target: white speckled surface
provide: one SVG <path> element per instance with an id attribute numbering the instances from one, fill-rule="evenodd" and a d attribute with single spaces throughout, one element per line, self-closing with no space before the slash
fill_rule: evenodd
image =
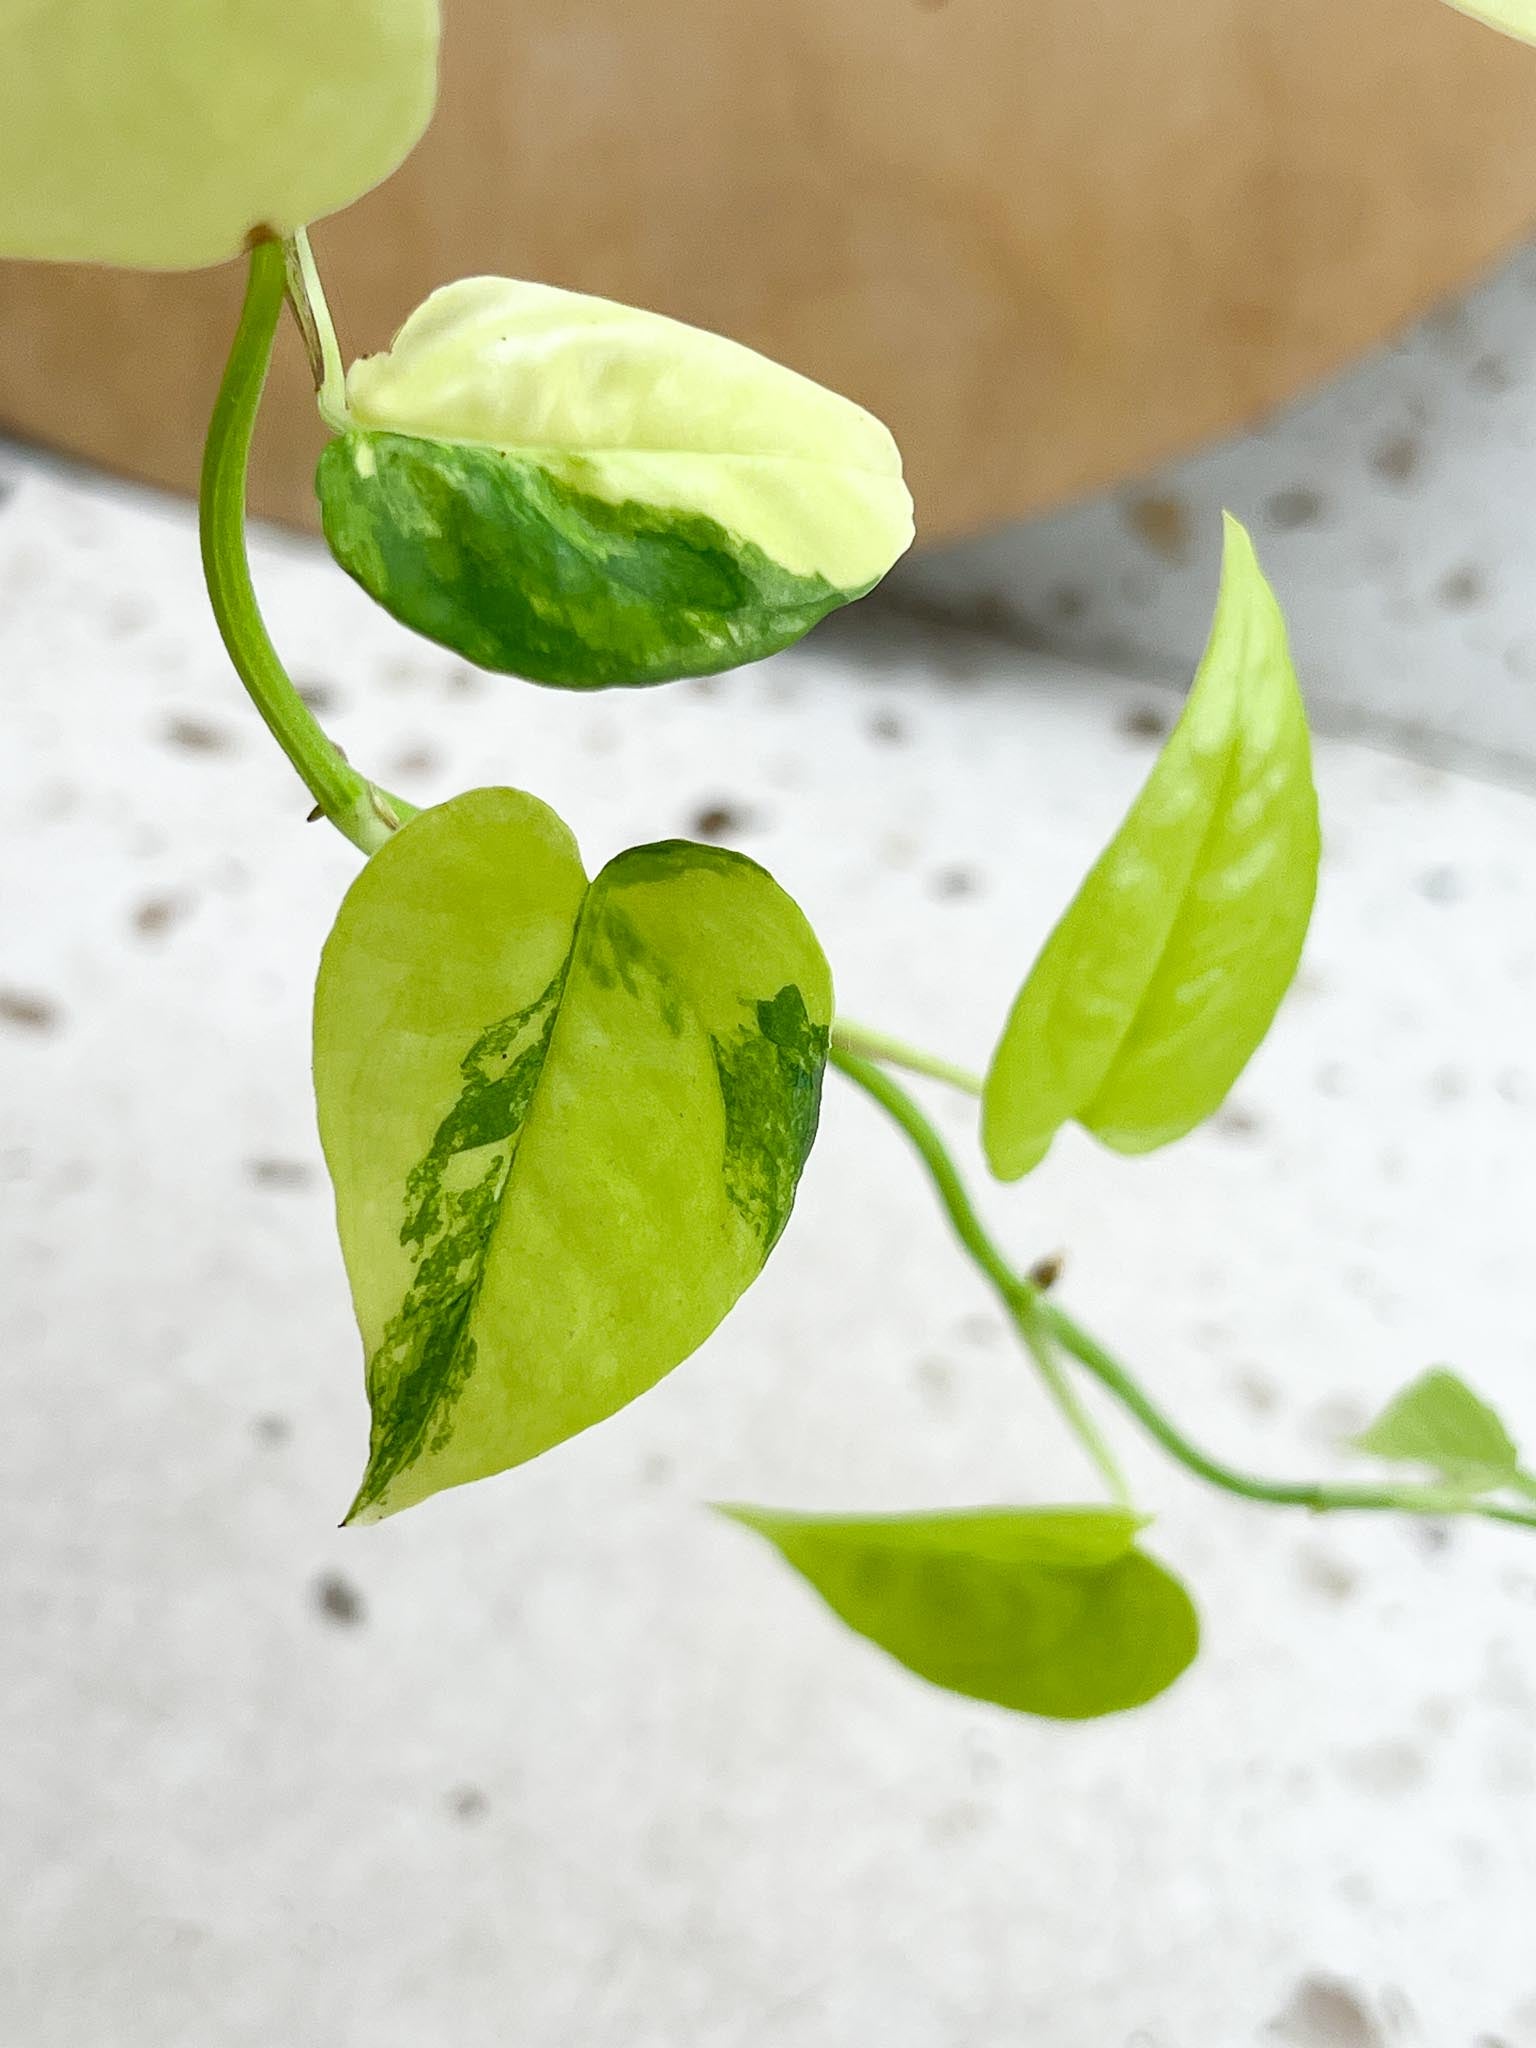
<path id="1" fill-rule="evenodd" d="M 200 606 L 188 516 L 164 504 L 26 466 L 0 518 L 0 1358 L 6 1426 L 0 1434 L 0 2044 L 12 2048 L 1062 2048 L 1482 2048 L 1536 2044 L 1536 1542 L 1489 1529 L 1313 1522 L 1208 1496 L 1133 1444 L 1159 1547 L 1199 1588 L 1209 1652 L 1177 1690 L 1145 1713 L 1077 1730 L 1030 1723 L 927 1691 L 838 1629 L 764 1549 L 695 1506 L 709 1496 L 868 1506 L 1079 1495 L 1087 1485 L 898 1144 L 863 1102 L 834 1090 L 800 1209 L 770 1273 L 701 1356 L 626 1414 L 521 1474 L 459 1493 L 373 1531 L 335 1532 L 363 1451 L 362 1386 L 306 1098 L 306 1006 L 316 950 L 354 857 L 318 826 L 228 678 Z M 1305 979 L 1222 1124 L 1156 1160 L 1127 1166 L 1076 1142 L 990 1210 L 1020 1251 L 1068 1247 L 1067 1295 L 1214 1445 L 1275 1470 L 1328 1466 L 1332 1441 L 1426 1362 L 1456 1360 L 1536 1442 L 1529 1270 L 1536 1125 L 1536 810 L 1530 798 L 1335 742 L 1319 752 L 1330 854 Z M 851 1011 L 979 1061 L 1030 951 L 1150 759 L 1134 714 L 1164 697 L 973 638 L 894 641 L 869 618 L 730 682 L 587 701 L 475 678 L 396 631 L 310 549 L 268 542 L 259 563 L 277 634 L 352 753 L 419 796 L 502 776 L 540 790 L 576 823 L 591 859 L 722 807 L 818 922 Z"/>
<path id="2" fill-rule="evenodd" d="M 1122 491 L 971 544 L 912 559 L 897 575 L 908 600 L 991 621 L 1048 647 L 1135 672 L 1185 681 L 1204 639 L 1215 584 L 1218 513 L 1225 504 L 1251 525 L 1265 563 L 1284 588 L 1293 631 L 1316 705 L 1336 730 L 1382 734 L 1430 759 L 1483 769 L 1536 785 L 1536 256 L 1534 249 L 1314 397 L 1280 412 L 1260 430 L 1200 453 Z"/>

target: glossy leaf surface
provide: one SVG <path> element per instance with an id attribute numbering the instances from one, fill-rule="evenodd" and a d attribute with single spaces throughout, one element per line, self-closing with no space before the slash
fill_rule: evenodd
<path id="1" fill-rule="evenodd" d="M 1182 1585 L 1134 1544 L 1142 1519 L 1113 1508 L 995 1509 L 912 1515 L 833 1517 L 733 1506 L 722 1511 L 768 1538 L 847 1625 L 879 1646 L 916 1674 L 951 1691 L 1023 1712 L 1059 1719 L 1091 1718 L 1143 1704 L 1169 1686 L 1191 1662 L 1198 1648 L 1198 1617 Z"/>
<path id="2" fill-rule="evenodd" d="M 429 120 L 436 92 L 437 0 L 113 0 L 9 0 L 0 9 L 0 256 L 176 269 L 215 264 L 239 254 L 254 229 L 286 233 L 351 203 L 390 173 L 408 153 Z"/>
<path id="3" fill-rule="evenodd" d="M 1432 1468 L 1450 1484 L 1475 1492 L 1493 1490 L 1515 1483 L 1519 1476 L 1519 1451 L 1497 1414 L 1456 1375 L 1443 1368 L 1434 1368 L 1409 1385 L 1355 1441 L 1357 1448 L 1384 1460 L 1418 1464 Z"/>
<path id="4" fill-rule="evenodd" d="M 316 479 L 327 538 L 339 562 L 399 620 L 482 666 L 569 688 L 651 683 L 726 669 L 789 645 L 829 610 L 867 592 L 911 542 L 912 507 L 890 432 L 862 408 L 738 344 L 652 313 L 541 285 L 477 277 L 440 289 L 409 319 L 388 353 L 354 363 L 346 383 L 351 429 L 326 447 Z"/>
<path id="5" fill-rule="evenodd" d="M 786 1220 L 816 1125 L 832 1003 L 828 968 L 800 911 L 764 871 L 738 854 L 676 842 L 622 853 L 589 886 L 571 835 L 547 807 L 515 790 L 479 790 L 417 817 L 375 855 L 348 892 L 323 958 L 316 997 L 315 1072 L 322 1141 L 335 1186 L 340 1233 L 365 1346 L 373 1424 L 369 1466 L 350 1519 L 372 1519 L 533 1457 L 627 1404 L 699 1346 L 759 1271 Z"/>
<path id="6" fill-rule="evenodd" d="M 1062 1122 L 1075 1119 L 1117 1152 L 1144 1153 L 1184 1135 L 1217 1108 L 1265 1034 L 1296 969 L 1315 893 L 1319 840 L 1308 733 L 1279 609 L 1241 525 L 1228 518 L 1221 588 L 1210 640 L 1183 713 L 1129 813 L 1045 945 L 1017 998 L 986 1079 L 982 1131 L 990 1166 L 1002 1179 L 1018 1178 L 1042 1160 Z"/>

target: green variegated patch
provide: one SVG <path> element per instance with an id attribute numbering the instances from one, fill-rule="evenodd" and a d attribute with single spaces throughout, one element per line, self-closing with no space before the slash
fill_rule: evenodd
<path id="1" fill-rule="evenodd" d="M 766 1253 L 778 1239 L 788 1219 L 801 1165 L 815 1135 L 828 1048 L 828 1029 L 809 1015 L 802 991 L 791 983 L 755 1007 L 755 1013 L 730 1034 L 713 1040 L 716 1069 L 725 1108 L 724 1178 L 729 1198 L 762 1241 Z"/>
<path id="2" fill-rule="evenodd" d="M 425 128 L 435 99 L 439 0 L 154 0 L 8 1 L 0 7 L 0 256 L 177 269 L 213 264 L 237 255 L 253 230 L 287 234 L 354 201 L 397 166 Z"/>
<path id="3" fill-rule="evenodd" d="M 1217 1108 L 1265 1034 L 1297 966 L 1314 899 L 1320 835 L 1307 727 L 1280 611 L 1242 526 L 1228 518 L 1221 588 L 1209 642 L 1185 708 L 1139 796 L 1047 941 L 1015 1001 L 985 1081 L 982 1128 L 989 1164 L 1004 1179 L 1018 1178 L 1042 1160 L 1062 1122 L 1075 1119 L 1116 1151 L 1144 1153 L 1186 1134 Z"/>
<path id="4" fill-rule="evenodd" d="M 589 886 L 569 833 L 543 805 L 516 791 L 482 789 L 419 816 L 391 839 L 352 885 L 325 951 L 317 993 L 315 1069 L 321 1128 L 368 1366 L 373 1426 L 369 1465 L 350 1519 L 377 1519 L 439 1491 L 520 1463 L 616 1411 L 701 1344 L 760 1269 L 785 1221 L 815 1129 L 832 1003 L 827 965 L 800 912 L 763 870 L 736 853 L 675 842 L 620 854 Z"/>
<path id="5" fill-rule="evenodd" d="M 735 343 L 654 314 L 539 285 L 482 277 L 443 288 L 411 317 L 388 353 L 354 364 L 346 384 L 351 429 L 324 451 L 317 480 L 326 535 L 340 563 L 397 618 L 482 666 L 569 688 L 652 683 L 734 667 L 787 646 L 830 610 L 869 591 L 912 540 L 911 503 L 890 433 L 862 408 Z"/>
<path id="6" fill-rule="evenodd" d="M 1198 1619 L 1188 1595 L 1175 1578 L 1134 1544 L 1144 1518 L 1120 1508 L 988 1509 L 905 1515 L 843 1516 L 797 1514 L 752 1507 L 727 1507 L 722 1511 L 768 1538 L 845 1623 L 918 1675 L 951 1691 L 1023 1712 L 1059 1719 L 1092 1718 L 1143 1704 L 1168 1687 L 1191 1662 L 1198 1648 Z"/>
<path id="7" fill-rule="evenodd" d="M 321 458 L 319 489 L 325 534 L 337 561 L 396 618 L 481 667 L 567 688 L 657 683 L 734 667 L 789 645 L 832 609 L 859 592 L 840 592 L 816 577 L 794 577 L 704 516 L 633 503 L 615 506 L 558 480 L 537 462 L 488 449 L 384 434 L 350 433 L 330 443 Z"/>

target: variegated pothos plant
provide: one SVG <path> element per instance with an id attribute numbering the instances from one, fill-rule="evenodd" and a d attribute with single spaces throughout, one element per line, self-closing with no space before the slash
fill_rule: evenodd
<path id="1" fill-rule="evenodd" d="M 200 514 L 209 594 L 234 666 L 322 812 L 366 855 L 319 963 L 314 1046 L 319 1123 L 363 1345 L 373 1431 L 349 1521 L 371 1521 L 537 1456 L 623 1408 L 699 1347 L 761 1270 L 783 1231 L 812 1142 L 829 1062 L 895 1119 L 1105 1484 L 1108 1502 L 872 1515 L 726 1509 L 777 1547 L 848 1625 L 939 1686 L 1032 1714 L 1077 1719 L 1138 1705 L 1167 1687 L 1195 1655 L 1199 1631 L 1189 1594 L 1153 1556 L 1110 1447 L 1076 1396 L 1081 1370 L 1188 1469 L 1235 1494 L 1292 1506 L 1473 1515 L 1533 1526 L 1536 1485 L 1496 1415 L 1444 1368 L 1413 1382 L 1354 1448 L 1404 1471 L 1357 1484 L 1267 1480 L 1232 1468 L 1192 1443 L 1124 1367 L 1058 1305 L 1048 1270 L 1019 1271 L 984 1230 L 944 1143 L 893 1068 L 978 1095 L 982 1153 L 1005 1182 L 1034 1170 L 1068 1120 L 1125 1154 L 1178 1140 L 1216 1110 L 1268 1029 L 1300 959 L 1320 850 L 1307 727 L 1279 609 L 1244 530 L 1229 519 L 1216 617 L 1187 705 L 1137 799 L 1026 975 L 984 1078 L 834 1013 L 831 971 L 805 915 L 762 867 L 734 852 L 674 840 L 630 849 L 589 878 L 569 829 L 532 794 L 479 788 L 420 813 L 344 761 L 297 695 L 265 631 L 250 581 L 244 534 L 247 455 L 284 300 L 303 328 L 329 439 L 317 475 L 323 530 L 339 563 L 400 622 L 484 668 L 573 691 L 656 684 L 725 670 L 788 647 L 831 610 L 871 590 L 912 541 L 912 507 L 891 433 L 863 408 L 732 341 L 652 313 L 536 283 L 483 276 L 444 286 L 407 319 L 389 349 L 344 369 L 304 230 L 387 176 L 422 134 L 435 101 L 438 0 L 156 0 L 0 3 L 0 255 L 180 269 L 248 256 L 247 297 L 208 435 Z M 1466 11 L 1536 39 L 1534 0 L 1468 0 Z"/>

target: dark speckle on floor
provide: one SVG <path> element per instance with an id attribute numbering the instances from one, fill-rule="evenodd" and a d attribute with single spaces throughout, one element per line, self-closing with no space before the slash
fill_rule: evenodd
<path id="1" fill-rule="evenodd" d="M 1270 526 L 1280 531 L 1291 531 L 1317 524 L 1326 514 L 1326 502 L 1319 492 L 1309 487 L 1297 486 L 1277 491 L 1266 500 L 1264 507 L 1265 517 Z"/>
<path id="2" fill-rule="evenodd" d="M 1155 743 L 1166 737 L 1174 722 L 1171 710 L 1164 706 L 1144 701 L 1130 706 L 1121 713 L 1117 720 L 1118 731 L 1125 737 L 1138 742 Z"/>
<path id="3" fill-rule="evenodd" d="M 1173 493 L 1146 493 L 1125 501 L 1122 511 L 1126 524 L 1151 552 L 1170 564 L 1181 565 L 1189 560 L 1193 540 L 1194 522 L 1187 502 Z"/>
<path id="4" fill-rule="evenodd" d="M 1089 599 L 1086 593 L 1075 585 L 1063 584 L 1053 588 L 1048 595 L 1047 602 L 1049 613 L 1053 620 L 1062 625 L 1073 625 L 1082 620 L 1089 608 Z"/>
<path id="5" fill-rule="evenodd" d="M 751 829 L 753 822 L 752 814 L 744 808 L 728 802 L 720 801 L 701 808 L 693 819 L 692 829 L 702 839 L 719 840 L 735 836 Z"/>
<path id="6" fill-rule="evenodd" d="M 1448 571 L 1441 579 L 1436 590 L 1437 601 L 1446 609 L 1460 611 L 1471 610 L 1486 602 L 1488 595 L 1487 583 L 1483 574 L 1475 565 L 1463 564 Z"/>
<path id="7" fill-rule="evenodd" d="M 1418 890 L 1426 900 L 1440 904 L 1450 904 L 1461 900 L 1465 892 L 1460 876 L 1454 868 L 1441 864 L 1424 871 L 1418 879 Z"/>
<path id="8" fill-rule="evenodd" d="M 1301 1979 L 1287 2005 L 1269 2024 L 1268 2032 L 1295 2048 L 1385 2048 L 1386 2038 L 1360 1994 L 1344 1981 L 1318 1974 Z"/>
<path id="9" fill-rule="evenodd" d="M 1358 1574 L 1354 1568 L 1320 1547 L 1308 1544 L 1297 1552 L 1297 1563 L 1299 1575 L 1304 1585 L 1325 1600 L 1336 1603 L 1348 1600 L 1358 1589 Z"/>
<path id="10" fill-rule="evenodd" d="M 287 1417 L 273 1412 L 254 1417 L 252 1424 L 252 1432 L 258 1443 L 270 1448 L 275 1448 L 289 1441 L 292 1435 L 292 1425 Z"/>
<path id="11" fill-rule="evenodd" d="M 1413 478 L 1422 464 L 1423 448 L 1419 438 L 1411 432 L 1400 432 L 1384 437 L 1370 453 L 1371 468 L 1384 480 L 1396 484 L 1405 484 Z"/>
<path id="12" fill-rule="evenodd" d="M 53 999 L 37 992 L 0 988 L 0 1022 L 23 1029 L 41 1032 L 55 1030 L 61 1021 L 61 1010 Z"/>
<path id="13" fill-rule="evenodd" d="M 339 1573 L 329 1572 L 320 1576 L 314 1584 L 313 1595 L 316 1610 L 323 1619 L 336 1626 L 349 1627 L 359 1626 L 366 1620 L 366 1605 L 360 1592 Z"/>
<path id="14" fill-rule="evenodd" d="M 938 870 L 930 880 L 931 893 L 942 900 L 964 898 L 976 894 L 980 887 L 979 878 L 973 870 L 959 865 L 953 865 Z"/>
<path id="15" fill-rule="evenodd" d="M 1235 1382 L 1237 1391 L 1244 1404 L 1255 1414 L 1265 1415 L 1274 1413 L 1279 1405 L 1279 1393 L 1275 1384 L 1261 1373 L 1249 1369 L 1239 1373 Z"/>
<path id="16" fill-rule="evenodd" d="M 473 1823 L 484 1819 L 489 1811 L 489 1798 L 479 1786 L 464 1785 L 454 1789 L 448 1796 L 448 1809 L 455 1819 L 465 1823 Z"/>
<path id="17" fill-rule="evenodd" d="M 411 743 L 402 748 L 391 757 L 389 773 L 399 777 L 411 779 L 432 777 L 440 771 L 442 764 L 437 752 L 426 743 Z"/>
<path id="18" fill-rule="evenodd" d="M 263 1157 L 246 1161 L 247 1174 L 254 1184 L 271 1189 L 296 1189 L 309 1186 L 314 1178 L 314 1170 L 308 1161 L 276 1157 Z"/>
<path id="19" fill-rule="evenodd" d="M 190 752 L 203 753 L 216 753 L 233 751 L 234 742 L 226 729 L 200 718 L 179 713 L 166 722 L 165 737 L 169 744 Z"/>
<path id="20" fill-rule="evenodd" d="M 1422 1782 L 1426 1775 L 1426 1765 L 1422 1754 L 1406 1742 L 1391 1739 L 1345 1753 L 1339 1761 L 1343 1775 L 1362 1791 L 1377 1797 L 1390 1797 L 1411 1790 Z"/>
<path id="21" fill-rule="evenodd" d="M 1516 381 L 1514 374 L 1506 360 L 1495 353 L 1485 353 L 1474 360 L 1467 368 L 1467 381 L 1475 389 L 1496 395 L 1502 394 L 1512 389 Z"/>
<path id="22" fill-rule="evenodd" d="M 1262 1121 L 1255 1113 L 1240 1102 L 1229 1100 L 1218 1109 L 1212 1120 L 1212 1127 L 1221 1135 L 1241 1140 L 1253 1140 L 1262 1133 Z"/>
<path id="23" fill-rule="evenodd" d="M 133 928 L 141 937 L 152 938 L 161 936 L 186 915 L 190 906 L 187 898 L 171 895 L 163 895 L 146 899 L 139 904 L 132 915 Z"/>

